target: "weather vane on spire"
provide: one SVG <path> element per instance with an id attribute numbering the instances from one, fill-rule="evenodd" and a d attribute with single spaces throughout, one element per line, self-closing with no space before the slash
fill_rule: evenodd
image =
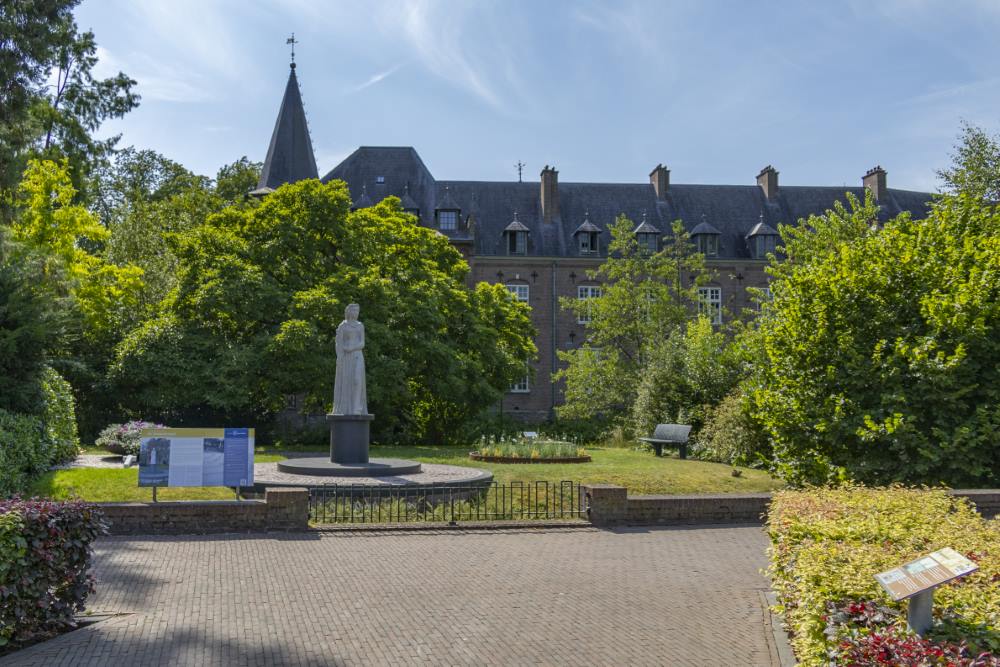
<path id="1" fill-rule="evenodd" d="M 294 32 L 290 37 L 286 39 L 286 44 L 291 45 L 291 66 L 294 67 L 295 65 L 294 59 L 295 57 L 295 52 L 294 50 L 295 44 L 299 42 L 295 39 Z"/>

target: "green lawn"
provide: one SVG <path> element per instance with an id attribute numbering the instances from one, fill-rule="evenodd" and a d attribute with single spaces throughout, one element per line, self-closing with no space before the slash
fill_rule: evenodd
<path id="1" fill-rule="evenodd" d="M 631 494 L 668 494 L 735 493 L 770 491 L 782 485 L 759 470 L 743 469 L 741 477 L 732 477 L 732 466 L 669 457 L 657 458 L 652 453 L 618 448 L 587 448 L 593 460 L 583 464 L 495 464 L 468 460 L 468 448 L 440 447 L 372 447 L 372 457 L 408 458 L 424 462 L 467 466 L 491 470 L 501 484 L 516 481 L 532 482 L 538 480 L 617 484 L 627 487 Z M 137 469 L 77 469 L 50 471 L 34 482 L 30 494 L 62 499 L 76 497 L 96 502 L 123 501 L 150 501 L 151 489 L 137 487 Z M 223 488 L 163 488 L 158 490 L 158 500 L 192 499 L 232 499 L 233 491 Z M 285 458 L 272 448 L 258 448 L 255 462 L 271 462 Z M 87 453 L 101 453 L 91 447 Z"/>

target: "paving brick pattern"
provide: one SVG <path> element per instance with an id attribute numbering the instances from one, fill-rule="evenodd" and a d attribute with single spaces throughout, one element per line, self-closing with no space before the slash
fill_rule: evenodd
<path id="1" fill-rule="evenodd" d="M 746 667 L 777 664 L 762 593 L 768 585 L 761 575 L 766 539 L 759 527 L 600 529 L 590 528 L 464 531 L 357 532 L 173 537 L 112 537 L 98 542 L 95 569 L 99 584 L 92 611 L 127 613 L 0 659 L 0 665 L 493 665 L 702 665 Z"/>

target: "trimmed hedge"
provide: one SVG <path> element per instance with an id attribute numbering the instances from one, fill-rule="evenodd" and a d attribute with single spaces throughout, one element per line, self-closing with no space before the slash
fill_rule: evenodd
<path id="1" fill-rule="evenodd" d="M 0 498 L 7 497 L 25 490 L 32 478 L 46 470 L 49 465 L 53 445 L 46 435 L 44 425 L 39 417 L 14 413 L 0 409 Z"/>
<path id="2" fill-rule="evenodd" d="M 50 452 L 49 463 L 59 463 L 75 458 L 80 450 L 75 408 L 75 401 L 70 384 L 60 374 L 50 367 L 46 367 L 42 374 L 41 384 L 44 406 L 41 417 L 46 429 L 46 434 L 53 446 Z"/>
<path id="3" fill-rule="evenodd" d="M 769 575 L 792 635 L 792 645 L 802 665 L 819 667 L 833 664 L 856 665 L 1000 665 L 1000 520 L 987 521 L 964 499 L 952 497 L 943 489 L 846 487 L 776 492 L 768 513 L 768 530 L 771 541 Z M 979 564 L 980 571 L 941 587 L 935 593 L 935 625 L 924 641 L 906 631 L 905 602 L 894 603 L 875 581 L 874 575 L 945 547 L 952 547 Z"/>
<path id="4" fill-rule="evenodd" d="M 93 590 L 93 579 L 89 573 L 93 540 L 108 531 L 101 514 L 94 506 L 78 502 L 60 502 L 15 499 L 0 502 L 0 649 L 36 641 L 75 627 L 74 615 L 83 610 L 87 598 Z"/>

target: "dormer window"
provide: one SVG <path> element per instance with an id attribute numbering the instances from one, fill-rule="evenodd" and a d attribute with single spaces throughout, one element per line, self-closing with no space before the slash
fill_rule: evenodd
<path id="1" fill-rule="evenodd" d="M 410 194 L 410 189 L 409 182 L 407 182 L 404 188 L 404 192 L 401 201 L 404 212 L 415 216 L 419 221 L 420 217 L 420 207 Z"/>
<path id="2" fill-rule="evenodd" d="M 444 231 L 453 230 L 457 230 L 458 226 L 458 219 L 459 211 L 455 210 L 437 210 L 438 220 L 438 225 L 439 229 Z"/>
<path id="3" fill-rule="evenodd" d="M 445 186 L 443 195 L 435 210 L 435 213 L 439 230 L 444 231 L 454 231 L 458 229 L 460 213 L 460 208 L 450 196 L 450 186 Z"/>
<path id="4" fill-rule="evenodd" d="M 362 193 L 360 197 L 354 202 L 351 208 L 352 212 L 360 209 L 372 207 L 373 203 L 367 192 L 367 184 L 363 184 Z"/>
<path id="5" fill-rule="evenodd" d="M 643 218 L 639 226 L 634 230 L 640 251 L 653 254 L 659 251 L 659 241 L 662 233 L 657 227 L 647 221 L 645 212 Z"/>
<path id="6" fill-rule="evenodd" d="M 384 184 L 385 182 L 385 177 L 383 176 L 377 176 L 376 179 L 376 184 Z"/>
<path id="7" fill-rule="evenodd" d="M 746 236 L 747 243 L 752 257 L 755 259 L 766 260 L 768 255 L 776 252 L 779 234 L 776 230 L 765 223 L 763 217 L 762 213 L 759 221 Z"/>
<path id="8" fill-rule="evenodd" d="M 580 255 L 595 255 L 599 254 L 599 236 L 601 232 L 600 228 L 589 221 L 589 211 L 585 216 L 584 222 L 574 231 L 573 236 L 576 237 L 578 250 Z"/>
<path id="9" fill-rule="evenodd" d="M 708 223 L 703 214 L 702 222 L 693 229 L 691 233 L 691 237 L 696 246 L 698 252 L 702 254 L 707 258 L 713 258 L 719 255 L 721 233 L 715 227 Z"/>
<path id="10" fill-rule="evenodd" d="M 516 212 L 514 212 L 513 220 L 504 230 L 505 243 L 508 255 L 523 255 L 527 254 L 528 228 L 522 223 L 518 221 Z"/>

